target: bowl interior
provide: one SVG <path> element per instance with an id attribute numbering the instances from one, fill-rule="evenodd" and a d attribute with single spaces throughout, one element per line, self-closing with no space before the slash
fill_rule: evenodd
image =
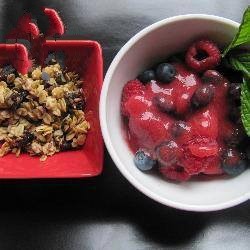
<path id="1" fill-rule="evenodd" d="M 26 154 L 21 154 L 18 158 L 11 153 L 0 159 L 0 178 L 58 178 L 94 176 L 100 174 L 102 170 L 103 160 L 103 142 L 99 122 L 99 98 L 101 90 L 103 73 L 102 54 L 99 44 L 93 41 L 67 41 L 60 40 L 56 41 L 46 41 L 40 54 L 42 62 L 47 56 L 49 52 L 62 51 L 65 55 L 65 65 L 66 67 L 79 73 L 84 82 L 83 87 L 86 93 L 87 103 L 85 114 L 91 126 L 91 130 L 88 134 L 86 142 L 83 148 L 75 151 L 61 152 L 56 154 L 52 157 L 48 157 L 45 162 L 41 162 L 38 157 L 32 157 Z M 15 64 L 21 56 L 21 50 L 16 50 L 15 45 L 8 45 L 9 47 L 5 57 L 0 62 L 1 66 L 7 63 Z M 23 57 L 22 63 L 29 61 L 26 53 Z M 6 51 L 5 46 L 0 47 L 0 52 Z M 25 71 L 22 67 L 16 68 Z M 17 45 L 21 47 L 25 49 L 22 45 Z"/>
<path id="2" fill-rule="evenodd" d="M 143 173 L 138 170 L 133 163 L 133 156 L 124 138 L 124 134 L 120 114 L 120 101 L 122 89 L 124 85 L 128 80 L 133 79 L 144 69 L 151 66 L 157 62 L 164 61 L 168 55 L 185 50 L 192 41 L 198 38 L 208 38 L 213 40 L 218 43 L 221 47 L 229 42 L 237 30 L 238 24 L 232 21 L 222 18 L 212 16 L 200 15 L 187 15 L 189 16 L 176 17 L 164 20 L 149 27 L 142 31 L 130 40 L 121 50 L 116 57 L 111 65 L 104 82 L 104 88 L 101 99 L 102 110 L 101 119 L 104 138 L 109 151 L 113 159 L 120 170 L 131 183 L 148 196 L 164 204 L 183 209 L 201 211 L 215 210 L 220 209 L 234 205 L 248 198 L 250 189 L 250 170 L 235 178 L 210 178 L 193 180 L 186 183 L 174 183 L 163 180 L 161 177 Z"/>

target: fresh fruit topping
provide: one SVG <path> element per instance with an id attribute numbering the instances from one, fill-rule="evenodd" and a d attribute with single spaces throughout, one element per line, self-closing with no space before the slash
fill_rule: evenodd
<path id="1" fill-rule="evenodd" d="M 156 157 L 161 166 L 166 166 L 164 167 L 175 165 L 178 161 L 179 159 L 182 155 L 182 151 L 178 145 L 175 141 L 166 141 L 157 146 L 155 150 Z"/>
<path id="2" fill-rule="evenodd" d="M 230 83 L 229 88 L 228 95 L 229 93 L 229 98 L 234 101 L 239 102 L 240 102 L 241 88 L 241 84 L 239 83 Z"/>
<path id="3" fill-rule="evenodd" d="M 175 107 L 174 103 L 168 96 L 161 94 L 156 94 L 158 95 L 154 96 L 153 101 L 156 106 L 163 112 L 170 113 L 174 113 L 175 109 Z"/>
<path id="4" fill-rule="evenodd" d="M 167 178 L 171 180 L 178 181 L 187 181 L 192 176 L 188 174 L 182 166 L 176 165 L 177 166 L 167 167 L 160 167 L 159 170 L 162 175 Z"/>
<path id="5" fill-rule="evenodd" d="M 184 145 L 183 144 L 184 152 L 183 156 L 181 159 L 179 163 L 180 165 L 184 167 L 187 172 L 191 175 L 195 175 L 200 173 L 204 171 L 211 166 L 213 166 L 217 162 L 219 155 L 219 149 L 218 145 L 216 141 L 209 138 L 203 137 L 196 137 Z"/>
<path id="6" fill-rule="evenodd" d="M 141 147 L 149 148 L 153 148 L 160 143 L 168 138 L 168 134 L 166 128 L 164 124 L 160 119 L 155 117 L 151 112 L 144 112 L 146 113 L 142 113 L 140 117 L 130 117 L 129 122 L 129 127 L 131 135 L 135 137 Z"/>
<path id="7" fill-rule="evenodd" d="M 214 161 L 213 161 L 204 169 L 202 173 L 209 175 L 218 175 L 223 174 L 223 171 L 221 165 L 221 161 L 219 157 L 214 158 Z"/>
<path id="8" fill-rule="evenodd" d="M 206 84 L 197 89 L 191 99 L 193 107 L 196 108 L 203 107 L 209 104 L 214 97 L 214 89 L 213 85 L 209 84 L 210 85 Z"/>
<path id="9" fill-rule="evenodd" d="M 162 83 L 167 83 L 171 82 L 176 74 L 176 72 L 175 68 L 172 64 L 166 63 L 161 63 L 163 64 L 159 64 L 156 69 L 156 76 L 157 80 L 161 82 Z"/>
<path id="10" fill-rule="evenodd" d="M 124 108 L 125 103 L 128 101 L 131 96 L 136 95 L 143 95 L 143 87 L 142 83 L 138 80 L 131 80 L 124 86 L 122 94 L 121 107 L 121 111 L 123 115 L 127 116 L 129 114 L 125 111 L 127 110 Z"/>
<path id="11" fill-rule="evenodd" d="M 245 133 L 243 129 L 241 128 L 235 127 L 237 128 L 234 128 L 231 132 L 231 133 L 226 135 L 225 139 L 224 139 L 227 144 L 233 147 L 237 147 L 243 140 L 245 137 Z"/>
<path id="12" fill-rule="evenodd" d="M 217 156 L 219 152 L 219 147 L 217 142 L 216 141 L 209 138 L 203 137 L 198 137 L 194 139 L 187 144 L 187 147 L 191 154 L 197 157 L 203 158 L 206 157 L 213 156 Z"/>
<path id="13" fill-rule="evenodd" d="M 219 133 L 218 132 L 219 128 L 218 121 L 217 112 L 211 108 L 209 109 L 195 111 L 197 112 L 190 117 L 189 121 L 189 125 L 190 125 L 193 136 L 201 136 L 208 137 L 212 139 L 217 139 Z"/>
<path id="14" fill-rule="evenodd" d="M 155 72 L 152 70 L 147 70 L 143 72 L 137 77 L 142 83 L 147 83 L 151 81 L 151 80 L 155 80 L 156 78 Z"/>
<path id="15" fill-rule="evenodd" d="M 140 96 L 135 95 L 131 97 L 130 97 L 128 101 L 124 103 L 124 109 L 126 112 L 128 116 L 138 116 L 145 112 L 149 109 L 152 104 L 153 103 L 145 98 L 146 97 Z"/>
<path id="16" fill-rule="evenodd" d="M 202 81 L 205 83 L 210 84 L 214 84 L 214 85 L 222 83 L 224 80 L 224 78 L 218 71 L 214 70 L 208 70 L 206 71 L 205 71 L 202 77 Z"/>
<path id="17" fill-rule="evenodd" d="M 184 133 L 186 133 L 190 132 L 191 129 L 185 121 L 177 121 L 173 124 L 172 129 L 172 134 L 174 137 L 178 137 Z"/>
<path id="18" fill-rule="evenodd" d="M 151 157 L 149 153 L 144 150 L 141 149 L 137 151 L 134 158 L 134 162 L 137 168 L 142 171 L 146 171 L 150 170 L 156 165 L 156 161 Z"/>
<path id="19" fill-rule="evenodd" d="M 179 64 L 174 64 L 177 73 L 175 77 L 170 84 L 162 86 L 169 89 L 168 90 L 168 94 L 171 95 L 168 97 L 173 100 L 176 107 L 176 114 L 179 116 L 184 116 L 189 112 L 190 106 L 190 100 L 197 88 L 203 84 L 197 74 L 195 74 L 189 70 L 183 65 L 178 63 Z"/>
<path id="20" fill-rule="evenodd" d="M 223 169 L 227 174 L 235 176 L 241 174 L 247 168 L 247 164 L 240 153 L 235 149 L 231 148 L 227 149 L 223 156 L 223 162 L 222 167 Z"/>
<path id="21" fill-rule="evenodd" d="M 196 42 L 192 45 L 191 45 L 186 54 L 186 64 L 191 68 L 198 72 L 202 72 L 206 70 L 212 69 L 217 66 L 220 62 L 221 57 L 220 52 L 216 44 L 211 41 L 207 40 L 201 40 L 197 42 Z"/>

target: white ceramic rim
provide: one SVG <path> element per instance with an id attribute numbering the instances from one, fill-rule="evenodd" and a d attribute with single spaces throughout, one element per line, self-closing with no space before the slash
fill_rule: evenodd
<path id="1" fill-rule="evenodd" d="M 250 199 L 250 192 L 245 194 L 238 198 L 225 202 L 214 205 L 189 205 L 178 202 L 175 202 L 164 198 L 152 192 L 150 189 L 146 188 L 128 172 L 119 158 L 114 147 L 111 142 L 107 125 L 106 114 L 106 99 L 109 87 L 109 83 L 112 77 L 114 71 L 117 65 L 120 61 L 125 53 L 131 48 L 131 46 L 148 33 L 158 28 L 170 23 L 181 20 L 197 19 L 212 20 L 219 22 L 225 23 L 232 26 L 237 27 L 240 25 L 236 22 L 229 19 L 213 15 L 201 14 L 187 14 L 185 15 L 180 15 L 164 19 L 153 24 L 145 28 L 132 37 L 120 50 L 115 57 L 112 62 L 106 74 L 103 85 L 100 100 L 100 120 L 102 133 L 106 147 L 114 162 L 120 171 L 130 183 L 147 196 L 160 203 L 171 207 L 183 210 L 190 211 L 204 212 L 221 210 L 235 206 Z"/>

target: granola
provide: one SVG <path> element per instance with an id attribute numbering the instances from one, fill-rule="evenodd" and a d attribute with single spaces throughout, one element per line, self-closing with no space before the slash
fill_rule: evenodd
<path id="1" fill-rule="evenodd" d="M 64 71 L 58 63 L 54 62 L 46 67 L 34 67 L 28 74 L 24 75 L 17 73 L 15 69 L 9 65 L 0 69 L 0 158 L 11 152 L 19 156 L 21 152 L 26 152 L 32 155 L 38 155 L 43 162 L 48 157 L 58 152 L 67 150 L 76 149 L 84 145 L 88 131 L 90 128 L 90 124 L 85 118 L 84 107 L 85 109 L 85 98 L 81 87 L 83 82 L 81 81 L 76 73 Z"/>

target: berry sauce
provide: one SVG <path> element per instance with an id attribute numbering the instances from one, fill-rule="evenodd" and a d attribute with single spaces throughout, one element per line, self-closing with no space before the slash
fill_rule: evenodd
<path id="1" fill-rule="evenodd" d="M 169 179 L 180 181 L 185 181 L 191 178 L 191 176 L 200 174 L 215 175 L 226 173 L 223 169 L 223 163 L 227 162 L 225 153 L 231 145 L 237 153 L 241 156 L 243 155 L 238 146 L 237 142 L 239 131 L 245 136 L 241 124 L 233 122 L 230 118 L 232 107 L 235 105 L 230 97 L 230 82 L 220 73 L 210 68 L 204 68 L 204 71 L 198 73 L 195 69 L 184 63 L 172 63 L 171 65 L 175 70 L 175 74 L 173 78 L 170 82 L 162 82 L 156 79 L 141 83 L 138 79 L 129 81 L 125 86 L 123 91 L 121 105 L 127 133 L 126 132 L 127 141 L 133 153 L 143 150 L 157 163 L 155 167 L 164 176 Z M 239 157 L 239 163 L 242 163 L 242 157 Z M 233 166 L 237 166 L 237 162 Z"/>

